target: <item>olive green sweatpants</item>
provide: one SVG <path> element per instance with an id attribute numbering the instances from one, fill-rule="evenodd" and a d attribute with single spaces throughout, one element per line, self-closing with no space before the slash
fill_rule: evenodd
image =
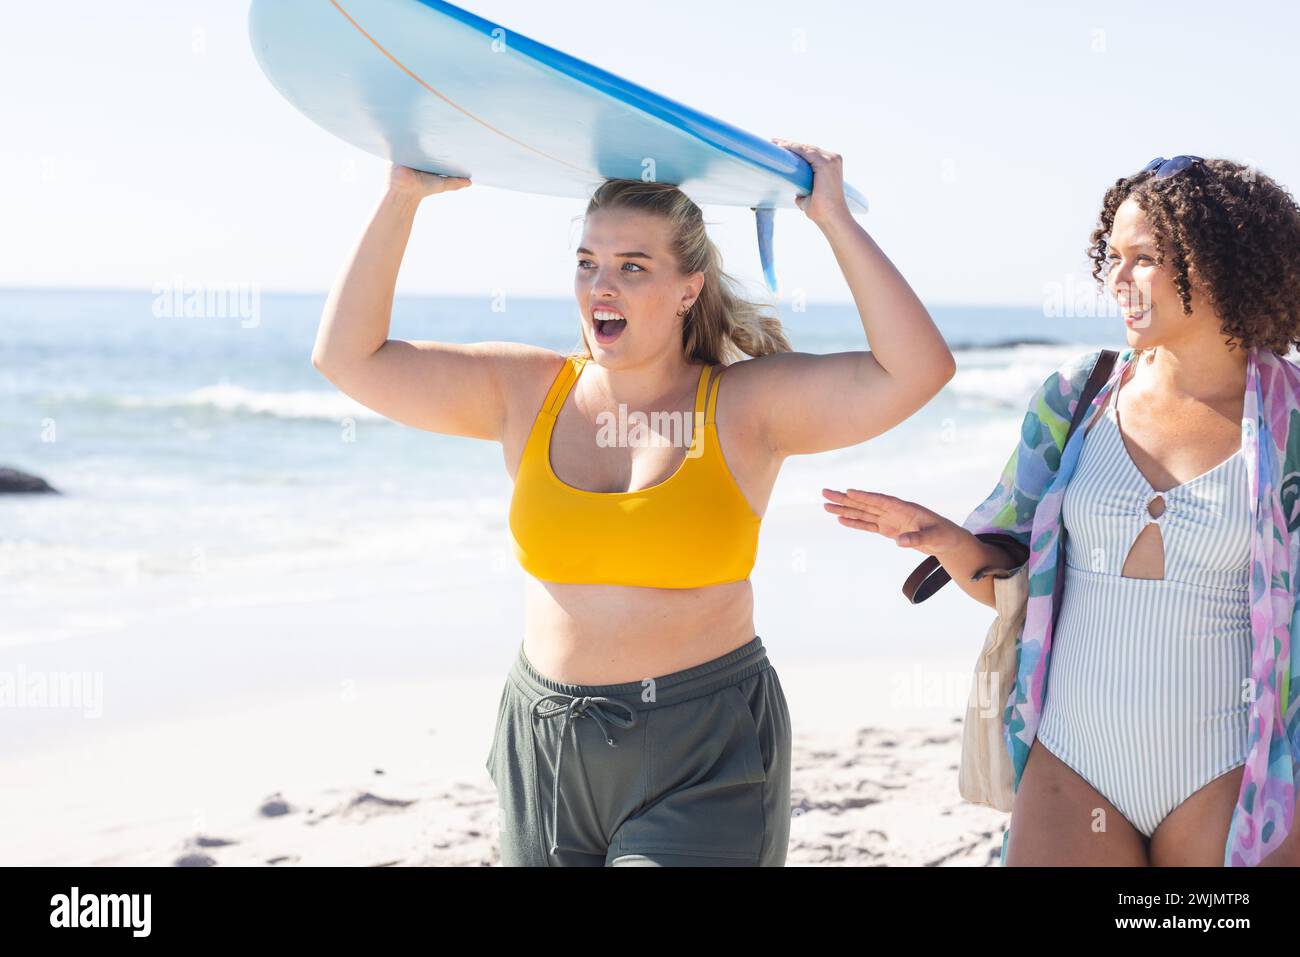
<path id="1" fill-rule="evenodd" d="M 787 704 L 776 672 L 758 635 L 749 644 L 699 666 L 642 681 L 600 686 L 562 684 L 539 675 L 520 648 L 503 690 L 487 767 L 498 791 L 501 862 L 507 866 L 784 866 L 790 826 L 791 726 Z"/>

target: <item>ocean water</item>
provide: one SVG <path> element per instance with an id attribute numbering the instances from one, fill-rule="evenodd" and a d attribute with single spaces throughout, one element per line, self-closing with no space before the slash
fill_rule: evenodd
<path id="1" fill-rule="evenodd" d="M 136 588 L 153 595 L 202 571 L 208 582 L 229 577 L 268 583 L 311 568 L 395 568 L 429 554 L 501 555 L 510 486 L 498 444 L 425 432 L 390 422 L 338 392 L 309 362 L 325 295 L 264 294 L 215 316 L 166 314 L 168 304 L 150 291 L 41 291 L 0 290 L 0 464 L 42 475 L 62 496 L 0 496 L 0 610 L 0 646 L 49 641 L 80 631 L 50 624 L 77 622 L 79 610 L 129 604 Z M 935 469 L 936 449 L 960 457 L 992 486 L 1029 395 L 1061 360 L 1087 347 L 1123 345 L 1122 324 L 1110 318 L 1045 319 L 1043 310 L 932 306 L 931 311 L 958 358 L 959 373 L 943 392 L 905 424 L 859 447 L 789 460 L 772 502 L 817 500 L 826 475 L 865 474 L 886 478 Z M 390 337 L 463 342 L 512 339 L 567 352 L 579 341 L 575 303 L 564 300 L 516 300 L 502 313 L 488 299 L 406 298 L 396 301 Z M 861 324 L 853 305 L 817 305 L 796 313 L 781 304 L 782 318 L 796 349 L 817 354 L 866 348 Z"/>

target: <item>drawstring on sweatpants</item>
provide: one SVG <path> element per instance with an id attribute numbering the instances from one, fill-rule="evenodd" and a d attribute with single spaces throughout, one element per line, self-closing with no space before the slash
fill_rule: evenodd
<path id="1" fill-rule="evenodd" d="M 629 704 L 621 700 L 602 696 L 576 696 L 554 693 L 538 698 L 533 705 L 534 715 L 543 718 L 551 718 L 563 713 L 564 717 L 561 731 L 553 791 L 552 839 L 550 853 L 554 854 L 558 849 L 558 810 L 562 760 L 565 740 L 570 724 L 570 719 L 586 715 L 595 719 L 608 745 L 615 748 L 617 742 L 609 733 L 601 717 L 624 729 L 629 729 L 636 725 L 636 710 Z M 537 709 L 542 702 L 552 699 L 567 703 L 563 705 L 543 711 Z M 605 711 L 608 706 L 627 710 L 627 718 Z"/>

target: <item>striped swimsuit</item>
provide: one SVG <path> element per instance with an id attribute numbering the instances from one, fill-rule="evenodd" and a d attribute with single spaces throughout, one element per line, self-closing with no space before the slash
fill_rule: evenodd
<path id="1" fill-rule="evenodd" d="M 1247 748 L 1252 639 L 1249 596 L 1251 525 L 1246 464 L 1240 450 L 1210 471 L 1163 493 L 1154 490 L 1125 449 L 1115 409 L 1117 390 L 1086 436 L 1076 471 L 1065 490 L 1062 517 L 1067 532 L 1065 580 L 1038 740 L 1113 804 L 1147 838 L 1176 806 L 1216 777 L 1244 763 Z M 1123 578 L 1120 571 L 1137 536 L 1151 521 L 1159 526 L 1165 558 L 1164 579 Z M 1160 517 L 1151 516 L 1147 504 L 1159 496 L 1166 505 Z"/>

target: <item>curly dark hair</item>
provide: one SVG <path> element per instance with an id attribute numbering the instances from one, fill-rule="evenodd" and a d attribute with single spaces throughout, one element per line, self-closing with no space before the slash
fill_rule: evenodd
<path id="1" fill-rule="evenodd" d="M 1088 255 L 1093 261 L 1092 276 L 1104 286 L 1108 268 L 1107 245 L 1117 208 L 1128 198 L 1136 199 L 1161 249 L 1169 251 L 1184 314 L 1190 314 L 1193 276 L 1220 318 L 1230 349 L 1241 346 L 1266 348 L 1284 357 L 1293 343 L 1300 344 L 1300 208 L 1287 190 L 1255 168 L 1222 159 L 1207 159 L 1164 179 L 1156 179 L 1153 171 L 1120 178 L 1106 191 L 1097 228 L 1093 231 Z"/>

